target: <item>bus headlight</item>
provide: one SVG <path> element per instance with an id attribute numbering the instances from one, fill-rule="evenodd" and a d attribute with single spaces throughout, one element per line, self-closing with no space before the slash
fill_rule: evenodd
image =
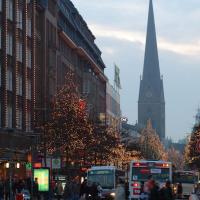
<path id="1" fill-rule="evenodd" d="M 114 191 L 113 193 L 109 194 L 114 197 L 115 195 Z"/>

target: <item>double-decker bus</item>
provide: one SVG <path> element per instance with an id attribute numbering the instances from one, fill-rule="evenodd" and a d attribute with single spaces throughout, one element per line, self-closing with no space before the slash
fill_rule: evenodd
<path id="1" fill-rule="evenodd" d="M 198 172 L 192 171 L 181 171 L 181 170 L 173 172 L 173 177 L 174 191 L 176 194 L 178 185 L 179 184 L 181 183 L 182 187 L 182 197 L 185 198 L 189 197 L 192 192 L 194 192 L 195 186 L 198 182 L 199 176 Z"/>
<path id="2" fill-rule="evenodd" d="M 130 164 L 129 184 L 129 189 L 130 195 L 129 199 L 131 200 L 140 198 L 142 186 L 149 178 L 150 177 L 160 184 L 160 187 L 162 187 L 165 183 L 167 180 L 172 181 L 172 166 L 171 162 L 159 161 L 149 161 L 146 160 L 142 161 L 132 161 Z"/>
<path id="3" fill-rule="evenodd" d="M 118 169 L 114 166 L 95 166 L 90 168 L 87 173 L 87 178 L 88 182 L 93 183 L 99 183 L 101 186 L 103 190 L 102 193 L 102 198 L 105 199 L 114 199 L 115 195 L 116 185 L 117 187 L 117 181 L 120 179 L 118 178 L 125 179 L 125 172 L 119 169 Z"/>

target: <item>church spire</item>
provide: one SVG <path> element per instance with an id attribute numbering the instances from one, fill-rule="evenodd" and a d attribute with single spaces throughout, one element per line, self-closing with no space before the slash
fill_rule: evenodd
<path id="1" fill-rule="evenodd" d="M 160 137 L 160 139 L 165 139 L 165 103 L 164 94 L 163 81 L 160 75 L 159 61 L 158 54 L 155 23 L 154 18 L 153 4 L 151 0 L 149 0 L 149 11 L 148 18 L 147 31 L 145 51 L 143 71 L 143 76 L 140 82 L 140 88 L 138 106 L 138 123 L 144 127 L 145 127 L 147 120 L 151 119 L 152 126 L 156 131 Z"/>
<path id="2" fill-rule="evenodd" d="M 150 0 L 149 5 L 149 11 L 148 18 L 147 31 L 146 42 L 145 53 L 144 62 L 143 75 L 143 79 L 146 79 L 146 81 L 151 80 L 149 81 L 155 80 L 153 81 L 160 80 L 160 74 L 159 63 L 157 46 L 156 31 L 154 17 L 153 5 L 152 0 Z"/>

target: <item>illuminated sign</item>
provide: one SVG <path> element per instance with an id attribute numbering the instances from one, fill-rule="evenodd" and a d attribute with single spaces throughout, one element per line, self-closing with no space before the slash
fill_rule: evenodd
<path id="1" fill-rule="evenodd" d="M 35 169 L 33 170 L 34 176 L 34 181 L 36 177 L 38 180 L 38 186 L 40 187 L 38 187 L 40 192 L 47 192 L 49 191 L 49 187 L 50 183 L 49 182 L 50 179 L 49 174 L 50 176 L 49 169 L 47 168 L 37 168 L 39 169 Z"/>

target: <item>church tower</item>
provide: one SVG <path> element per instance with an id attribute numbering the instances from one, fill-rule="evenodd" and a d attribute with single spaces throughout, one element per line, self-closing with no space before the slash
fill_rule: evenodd
<path id="1" fill-rule="evenodd" d="M 157 44 L 155 24 L 154 18 L 153 5 L 152 0 L 150 0 L 149 8 L 147 31 L 144 62 L 143 75 L 140 81 L 140 86 L 138 106 L 138 124 L 145 126 L 148 120 L 151 120 L 153 128 L 154 128 L 162 141 L 165 137 L 165 103 L 163 83 L 162 77 L 160 75 L 159 60 L 158 55 Z"/>

